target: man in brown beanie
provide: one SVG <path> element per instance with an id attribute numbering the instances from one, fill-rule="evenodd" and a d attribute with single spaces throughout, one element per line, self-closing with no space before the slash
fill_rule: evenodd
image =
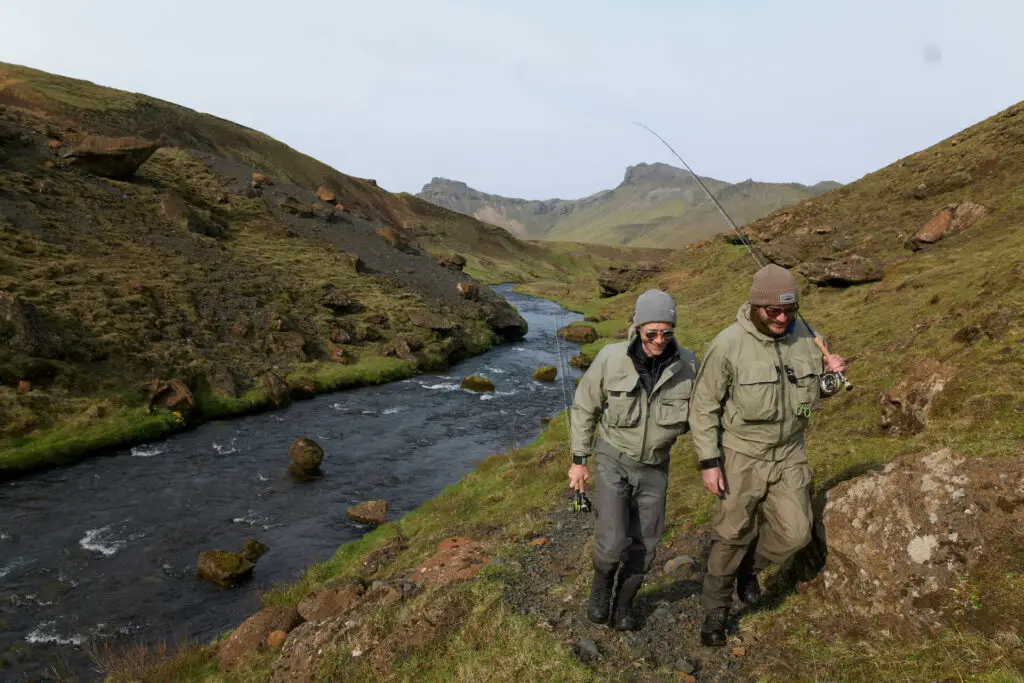
<path id="1" fill-rule="evenodd" d="M 675 341 L 676 308 L 672 297 L 664 291 L 651 288 L 637 298 L 629 340 L 603 347 L 580 381 L 571 410 L 571 440 L 572 462 L 568 472 L 570 488 L 582 491 L 588 477 L 587 460 L 593 447 L 596 484 L 593 562 L 594 573 L 587 616 L 594 623 L 611 622 L 613 629 L 632 630 L 636 625 L 632 609 L 633 598 L 652 565 L 664 527 L 670 449 L 680 435 L 686 433 L 689 398 L 699 364 L 694 354 Z"/>
<path id="2" fill-rule="evenodd" d="M 755 273 L 748 302 L 740 307 L 735 322 L 708 344 L 691 397 L 690 425 L 705 488 L 717 497 L 713 522 L 712 546 L 700 601 L 706 615 L 700 634 L 704 645 L 724 645 L 734 585 L 741 602 L 756 607 L 762 596 L 756 574 L 772 563 L 782 563 L 810 542 L 812 517 L 810 498 L 811 472 L 804 449 L 803 431 L 820 400 L 820 377 L 825 370 L 845 372 L 846 360 L 833 354 L 823 357 L 810 330 L 796 318 L 799 295 L 796 279 L 785 269 L 772 263 Z"/>

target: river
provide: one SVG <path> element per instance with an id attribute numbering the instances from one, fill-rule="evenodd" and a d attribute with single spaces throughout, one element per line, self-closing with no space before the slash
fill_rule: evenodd
<path id="1" fill-rule="evenodd" d="M 0 485 L 0 678 L 4 681 L 51 680 L 57 673 L 80 680 L 97 680 L 87 645 L 108 643 L 114 649 L 137 643 L 208 641 L 236 625 L 257 609 L 260 592 L 296 579 L 309 564 L 326 560 L 344 543 L 358 538 L 370 529 L 345 518 L 346 507 L 366 499 L 388 499 L 390 520 L 396 520 L 465 475 L 482 459 L 532 441 L 540 431 L 540 419 L 563 409 L 563 386 L 532 381 L 531 373 L 539 364 L 558 364 L 555 327 L 581 318 L 551 302 L 513 293 L 508 285 L 495 287 L 527 320 L 530 330 L 523 341 L 505 344 L 439 374 L 319 396 L 282 410 L 207 424 L 158 442 L 93 457 L 74 465 L 35 474 Z M 230 590 L 216 589 L 194 577 L 197 554 L 208 549 L 239 550 L 247 537 L 264 542 L 271 550 L 258 562 L 252 581 Z M 304 484 L 287 475 L 288 446 L 301 435 L 315 439 L 325 449 L 324 476 Z M 460 378 L 478 373 L 495 381 L 494 394 L 478 394 L 459 389 Z M 561 342 L 565 365 L 577 346 Z M 571 402 L 571 380 L 564 388 Z"/>

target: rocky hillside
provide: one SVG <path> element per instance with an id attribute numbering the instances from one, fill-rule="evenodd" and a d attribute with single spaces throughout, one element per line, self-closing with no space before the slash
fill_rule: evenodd
<path id="1" fill-rule="evenodd" d="M 591 243 L 681 247 L 728 229 L 714 205 L 687 171 L 663 163 L 631 165 L 619 187 L 576 200 L 553 199 L 537 201 L 503 197 L 480 192 L 461 182 L 436 177 L 416 195 L 433 203 L 504 228 L 516 236 Z M 701 178 L 739 225 L 757 218 L 772 210 L 839 187 L 838 183 L 824 182 L 814 185 L 763 183 L 750 180 L 731 184 L 711 178 Z"/>
<path id="2" fill-rule="evenodd" d="M 747 231 L 751 249 L 795 269 L 802 286 L 801 311 L 836 351 L 851 360 L 847 375 L 856 388 L 823 401 L 812 415 L 806 445 L 814 476 L 815 540 L 804 555 L 764 576 L 768 608 L 756 612 L 736 605 L 729 645 L 718 650 L 700 646 L 697 596 L 707 559 L 712 501 L 702 488 L 689 438 L 673 449 L 665 532 L 658 561 L 639 597 L 640 628 L 625 634 L 586 622 L 594 518 L 566 511 L 567 430 L 563 414 L 530 446 L 490 458 L 457 485 L 404 518 L 381 526 L 307 572 L 300 582 L 266 595 L 265 608 L 222 641 L 195 648 L 150 670 L 153 680 L 563 680 L 567 681 L 938 680 L 1016 681 L 1024 674 L 1021 549 L 1024 545 L 1024 388 L 1024 258 L 1019 246 L 1024 224 L 1024 110 L 1022 103 L 847 186 L 752 222 Z M 652 285 L 669 290 L 678 302 L 678 341 L 701 354 L 709 340 L 734 320 L 755 269 L 745 245 L 714 239 L 688 249 L 653 274 L 606 298 L 567 292 L 594 323 L 577 364 L 585 365 L 601 346 L 621 336 L 637 294 Z M 123 681 L 139 677 L 126 658 Z"/>
<path id="3" fill-rule="evenodd" d="M 256 409 L 340 386 L 384 380 L 437 367 L 525 333 L 523 318 L 482 284 L 542 277 L 562 280 L 590 275 L 611 258 L 582 251 L 561 252 L 517 240 L 505 231 L 408 196 L 386 193 L 372 180 L 349 177 L 252 129 L 151 98 L 0 62 L 0 473 L 61 459 L 90 449 L 151 437 L 208 417 Z"/>

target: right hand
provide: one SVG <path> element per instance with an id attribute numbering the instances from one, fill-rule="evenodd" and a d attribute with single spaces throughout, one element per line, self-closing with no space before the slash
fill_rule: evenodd
<path id="1" fill-rule="evenodd" d="M 715 467 L 702 470 L 702 477 L 704 485 L 707 491 L 717 496 L 723 495 L 726 491 L 726 487 L 724 475 L 720 467 Z"/>
<path id="2" fill-rule="evenodd" d="M 569 487 L 584 493 L 584 484 L 589 477 L 589 473 L 586 465 L 571 464 L 568 471 L 569 481 Z"/>

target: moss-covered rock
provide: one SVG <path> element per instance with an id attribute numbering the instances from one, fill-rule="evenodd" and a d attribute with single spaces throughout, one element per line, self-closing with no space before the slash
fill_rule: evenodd
<path id="1" fill-rule="evenodd" d="M 460 383 L 460 387 L 471 391 L 482 392 L 493 392 L 495 389 L 494 383 L 490 380 L 481 376 L 471 375 L 464 378 Z"/>
<path id="2" fill-rule="evenodd" d="M 197 561 L 196 573 L 199 578 L 221 587 L 231 587 L 251 578 L 255 564 L 238 553 L 216 550 L 201 552 Z"/>
<path id="3" fill-rule="evenodd" d="M 558 331 L 558 335 L 566 340 L 574 343 L 585 344 L 591 343 L 598 340 L 599 336 L 596 330 L 593 326 L 584 324 L 571 324 L 562 328 Z"/>
<path id="4" fill-rule="evenodd" d="M 544 382 L 554 382 L 557 377 L 558 370 L 555 366 L 549 365 L 541 365 L 533 372 L 532 377 L 533 379 Z"/>
<path id="5" fill-rule="evenodd" d="M 288 451 L 289 457 L 297 467 L 305 472 L 311 472 L 319 469 L 323 459 L 324 453 L 322 447 L 313 440 L 305 437 L 294 440 Z"/>

